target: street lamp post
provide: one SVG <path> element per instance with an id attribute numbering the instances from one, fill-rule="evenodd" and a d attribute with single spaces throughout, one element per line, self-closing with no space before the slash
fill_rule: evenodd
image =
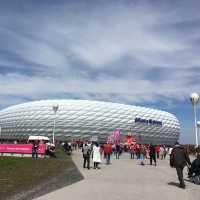
<path id="1" fill-rule="evenodd" d="M 199 130 L 200 128 L 200 121 L 197 121 L 197 126 Z M 199 136 L 199 131 L 198 133 L 198 138 Z M 199 138 L 198 139 L 199 141 Z"/>
<path id="2" fill-rule="evenodd" d="M 193 107 L 194 116 L 195 128 L 195 135 L 196 147 L 198 147 L 198 138 L 197 127 L 196 112 L 196 106 L 199 100 L 199 95 L 197 93 L 193 93 L 190 95 L 190 99 L 192 103 Z"/>
<path id="3" fill-rule="evenodd" d="M 53 139 L 53 144 L 55 144 L 55 134 L 56 120 L 56 114 L 58 110 L 59 106 L 57 103 L 55 106 L 54 104 L 52 108 L 54 112 L 54 121 L 53 132 L 53 136 L 52 141 Z"/>

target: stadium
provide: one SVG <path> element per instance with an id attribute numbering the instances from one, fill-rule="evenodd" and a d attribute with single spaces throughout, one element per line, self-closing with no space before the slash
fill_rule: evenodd
<path id="1" fill-rule="evenodd" d="M 43 100 L 39 101 L 34 101 L 9 107 L 0 111 L 1 140 L 22 140 L 26 139 L 31 135 L 40 135 L 52 138 L 52 133 L 55 125 L 55 139 L 61 141 L 72 139 L 89 139 L 92 137 L 97 137 L 99 141 L 106 141 L 108 136 L 112 134 L 115 129 L 120 129 L 122 137 L 130 133 L 136 137 L 140 143 L 172 144 L 179 139 L 180 131 L 180 124 L 178 120 L 174 115 L 164 111 L 143 107 L 106 102 L 83 100 Z"/>

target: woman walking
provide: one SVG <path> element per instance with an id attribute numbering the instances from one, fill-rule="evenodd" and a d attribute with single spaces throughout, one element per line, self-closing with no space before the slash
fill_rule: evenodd
<path id="1" fill-rule="evenodd" d="M 97 169 L 95 168 L 100 169 L 99 165 L 98 167 L 99 163 L 101 163 L 101 151 L 99 146 L 98 143 L 95 143 L 94 147 L 93 145 L 93 157 L 94 169 Z"/>
<path id="2" fill-rule="evenodd" d="M 144 166 L 145 164 L 146 152 L 147 154 L 145 145 L 142 145 L 141 143 L 140 148 L 140 157 L 141 161 L 140 164 Z"/>

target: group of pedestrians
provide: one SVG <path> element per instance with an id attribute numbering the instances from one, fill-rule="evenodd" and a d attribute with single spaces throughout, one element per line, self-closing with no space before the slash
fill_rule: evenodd
<path id="1" fill-rule="evenodd" d="M 153 161 L 155 166 L 157 165 L 156 160 L 160 158 L 161 159 L 165 159 L 168 151 L 166 147 L 163 145 L 164 146 L 149 144 L 138 144 L 134 143 L 132 144 L 131 144 L 129 149 L 130 153 L 130 158 L 133 159 L 135 158 L 141 161 L 140 163 L 141 165 L 145 165 L 145 161 L 148 157 L 150 160 L 150 164 L 151 166 Z"/>
<path id="2" fill-rule="evenodd" d="M 93 168 L 96 169 L 100 169 L 99 165 L 102 161 L 102 157 L 104 157 L 105 160 L 107 165 L 110 164 L 110 159 L 112 152 L 112 145 L 110 144 L 105 144 L 100 147 L 98 143 L 96 142 L 92 144 L 88 142 L 89 143 L 84 143 L 82 147 L 83 159 L 83 168 L 91 169 L 90 168 L 90 161 L 92 157 L 93 164 Z M 101 155 L 104 154 L 104 156 Z"/>
<path id="3" fill-rule="evenodd" d="M 86 168 L 90 169 L 90 158 L 92 157 L 93 162 L 94 166 L 93 168 L 96 169 L 100 169 L 99 165 L 101 162 L 101 151 L 99 146 L 98 143 L 90 144 L 92 143 L 86 143 L 84 144 L 83 145 L 82 150 L 84 162 L 83 163 L 83 168 L 84 168 L 88 167 Z"/>
<path id="4" fill-rule="evenodd" d="M 94 168 L 100 169 L 99 165 L 102 161 L 102 156 L 106 161 L 106 165 L 110 164 L 110 161 L 112 153 L 114 153 L 117 160 L 118 159 L 119 159 L 122 152 L 125 149 L 130 152 L 130 155 L 131 159 L 135 159 L 140 160 L 140 164 L 144 166 L 146 162 L 145 160 L 148 158 L 150 159 L 150 165 L 155 165 L 156 167 L 157 163 L 156 160 L 159 158 L 164 160 L 168 152 L 166 147 L 165 146 L 155 145 L 149 144 L 151 145 L 141 144 L 131 144 L 130 146 L 126 146 L 126 147 L 119 144 L 111 145 L 113 144 L 107 143 L 100 146 L 97 142 L 96 142 L 92 144 L 88 142 L 88 143 L 85 142 L 82 147 L 83 159 L 84 159 L 83 166 L 85 168 L 87 167 L 89 170 L 90 166 L 90 158 L 91 160 L 91 157 L 94 164 Z"/>

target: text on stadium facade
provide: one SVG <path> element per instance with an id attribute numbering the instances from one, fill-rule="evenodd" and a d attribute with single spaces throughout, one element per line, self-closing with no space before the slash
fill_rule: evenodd
<path id="1" fill-rule="evenodd" d="M 150 119 L 146 120 L 148 119 L 136 118 L 135 119 L 135 123 L 139 123 L 137 122 L 142 123 L 144 123 L 148 125 L 157 125 L 162 126 L 162 121 L 159 121 Z"/>

